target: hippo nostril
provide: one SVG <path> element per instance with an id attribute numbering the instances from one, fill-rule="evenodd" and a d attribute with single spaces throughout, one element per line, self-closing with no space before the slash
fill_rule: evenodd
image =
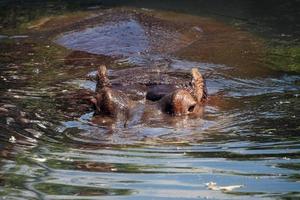
<path id="1" fill-rule="evenodd" d="M 189 107 L 188 110 L 189 112 L 193 112 L 193 111 L 195 107 L 195 105 L 193 105 Z"/>

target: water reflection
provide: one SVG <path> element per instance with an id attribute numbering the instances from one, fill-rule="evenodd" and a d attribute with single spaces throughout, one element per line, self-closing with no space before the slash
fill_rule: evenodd
<path id="1" fill-rule="evenodd" d="M 69 35 L 65 35 L 57 40 L 58 43 L 67 47 L 77 50 L 85 51 L 91 53 L 98 54 L 102 54 L 112 56 L 117 56 L 122 55 L 129 56 L 133 56 L 133 54 L 141 53 L 148 49 L 149 45 L 144 31 L 140 24 L 132 20 L 127 21 L 123 21 L 109 25 L 99 26 L 101 27 L 87 29 L 82 32 L 72 33 Z"/>

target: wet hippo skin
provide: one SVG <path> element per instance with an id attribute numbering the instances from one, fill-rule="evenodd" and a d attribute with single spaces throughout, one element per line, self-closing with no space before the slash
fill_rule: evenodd
<path id="1" fill-rule="evenodd" d="M 197 68 L 193 68 L 190 73 L 173 71 L 170 69 L 138 67 L 133 67 L 135 68 L 124 69 L 112 72 L 112 76 L 116 79 L 111 80 L 112 86 L 116 85 L 125 87 L 121 89 L 126 91 L 128 87 L 133 87 L 138 88 L 143 86 L 143 92 L 146 92 L 146 99 L 153 101 L 157 101 L 167 94 L 171 93 L 178 89 L 184 89 L 188 91 L 196 98 L 198 102 L 205 102 L 207 98 L 207 91 L 205 81 L 200 73 Z"/>
<path id="2" fill-rule="evenodd" d="M 146 99 L 153 101 L 157 101 L 159 100 L 171 92 L 176 90 L 176 87 L 173 85 L 151 85 L 153 86 L 149 86 L 146 93 Z"/>
<path id="3" fill-rule="evenodd" d="M 159 104 L 162 110 L 167 113 L 174 115 L 186 115 L 193 112 L 197 104 L 197 102 L 190 93 L 186 90 L 182 89 L 178 89 L 171 93 L 164 96 L 159 102 Z"/>
<path id="4" fill-rule="evenodd" d="M 121 70 L 114 75 L 116 78 L 112 81 L 109 80 L 106 67 L 103 65 L 99 67 L 97 78 L 96 95 L 93 101 L 95 108 L 95 115 L 102 115 L 114 117 L 118 116 L 121 113 L 127 115 L 136 104 L 135 99 L 129 91 L 134 91 L 140 95 L 144 93 L 144 98 L 151 101 L 157 101 L 157 108 L 166 113 L 173 115 L 189 115 L 198 112 L 200 106 L 204 103 L 207 98 L 206 86 L 203 78 L 198 69 L 194 68 L 191 70 L 191 74 L 185 78 L 168 75 L 168 73 L 160 72 L 159 74 L 148 70 L 145 71 L 137 70 L 134 77 L 130 71 L 133 69 Z"/>
<path id="5" fill-rule="evenodd" d="M 96 89 L 96 95 L 94 99 L 92 100 L 95 106 L 95 115 L 104 115 L 112 117 L 117 117 L 119 113 L 120 114 L 127 114 L 134 103 L 125 93 L 119 90 L 112 88 L 107 75 L 107 71 L 106 67 L 103 65 L 99 67 L 98 73 L 98 77 Z"/>

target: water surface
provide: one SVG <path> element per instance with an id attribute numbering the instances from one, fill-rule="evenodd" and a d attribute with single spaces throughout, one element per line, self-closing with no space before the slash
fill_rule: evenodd
<path id="1" fill-rule="evenodd" d="M 299 115 L 299 103 L 300 75 L 271 70 L 265 61 L 265 45 L 264 40 L 244 30 L 238 29 L 213 18 L 163 11 L 132 8 L 116 8 L 110 9 L 92 8 L 94 10 L 81 13 L 79 19 L 75 13 L 60 17 L 51 16 L 30 23 L 30 27 L 20 34 L 4 34 L 1 40 L 0 105 L 0 132 L 1 136 L 0 149 L 1 160 L 0 193 L 3 198 L 14 199 L 275 199 L 299 198 L 299 168 L 300 164 Z M 206 77 L 210 100 L 204 108 L 204 115 L 199 118 L 175 117 L 138 113 L 137 118 L 124 127 L 122 121 L 117 121 L 107 126 L 94 123 L 92 110 L 85 105 L 81 95 L 87 90 L 94 90 L 95 82 L 89 77 L 94 74 L 99 64 L 107 64 L 111 72 L 130 67 L 156 67 L 188 72 L 191 68 L 197 66 Z M 219 186 L 243 185 L 231 191 L 210 190 L 206 184 L 213 181 Z"/>

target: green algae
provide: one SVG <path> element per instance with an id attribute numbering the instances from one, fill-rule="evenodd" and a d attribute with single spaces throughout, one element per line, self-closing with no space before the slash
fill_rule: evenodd
<path id="1" fill-rule="evenodd" d="M 279 71 L 292 72 L 300 73 L 300 46 L 275 46 L 277 47 L 272 47 L 268 49 L 266 59 L 266 61 L 272 69 L 279 70 Z"/>

